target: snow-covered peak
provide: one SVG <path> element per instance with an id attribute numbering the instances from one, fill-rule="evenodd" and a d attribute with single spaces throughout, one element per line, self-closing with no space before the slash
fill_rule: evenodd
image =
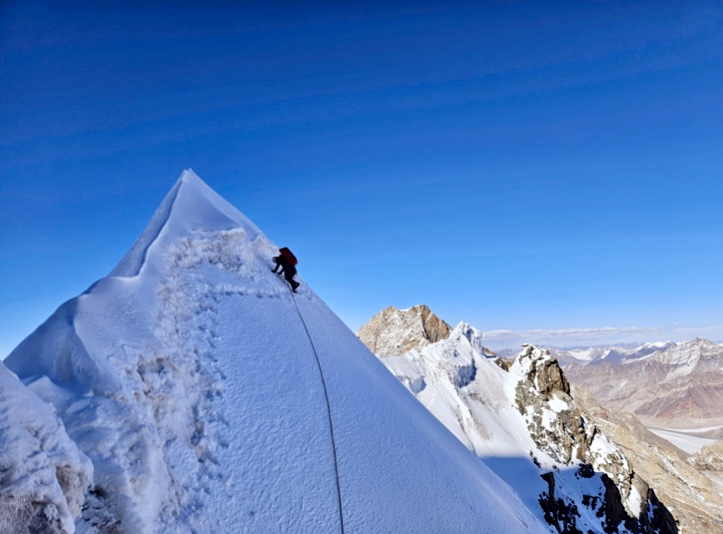
<path id="1" fill-rule="evenodd" d="M 483 332 L 463 321 L 461 321 L 454 329 L 450 337 L 460 336 L 466 338 L 468 341 L 478 352 L 486 357 L 494 357 L 497 355 L 485 346 L 483 342 L 484 338 Z"/>
<path id="2" fill-rule="evenodd" d="M 147 262 L 149 255 L 154 248 L 161 250 L 180 238 L 190 236 L 197 231 L 220 231 L 232 229 L 243 229 L 251 241 L 262 233 L 248 218 L 214 191 L 190 169 L 186 169 L 161 203 L 147 226 L 130 250 L 111 273 L 111 276 L 127 277 L 136 276 Z"/>
<path id="3" fill-rule="evenodd" d="M 693 372 L 700 365 L 704 367 L 717 359 L 721 352 L 720 346 L 702 338 L 696 338 L 689 341 L 677 343 L 650 344 L 643 347 L 624 361 L 625 364 L 630 365 L 640 361 L 650 361 L 669 366 L 676 376 Z"/>
<path id="4" fill-rule="evenodd" d="M 578 347 L 564 350 L 562 349 L 553 349 L 554 356 L 563 364 L 594 365 L 606 363 L 614 365 L 645 357 L 657 351 L 666 349 L 675 345 L 675 343 L 669 342 L 650 342 L 639 346 L 629 345 L 598 346 L 590 347 Z"/>
<path id="5" fill-rule="evenodd" d="M 72 446 L 53 447 L 81 480 L 66 500 L 56 488 L 43 494 L 44 479 L 29 479 L 29 492 L 48 496 L 63 515 L 61 532 L 72 533 L 74 524 L 82 534 L 138 534 L 208 532 L 461 532 L 475 530 L 482 521 L 489 531 L 514 534 L 547 531 L 509 487 L 453 437 L 399 383 L 306 284 L 294 295 L 284 279 L 271 272 L 271 259 L 279 250 L 248 220 L 187 170 L 170 192 L 137 242 L 113 272 L 61 307 L 4 361 L 25 383 L 0 380 L 0 399 L 17 386 L 37 401 L 38 408 L 27 402 L 30 417 L 10 422 L 9 435 L 18 435 L 33 453 L 38 451 L 32 438 L 48 434 L 15 430 L 36 416 L 61 436 L 50 415 L 56 412 Z M 14 531 L 39 530 L 27 524 L 28 510 L 20 506 L 11 518 Z M 53 459 L 31 453 L 32 461 L 42 460 L 52 472 Z M 81 475 L 89 473 L 87 458 L 93 466 L 90 484 Z M 25 461 L 16 454 L 3 465 Z"/>
<path id="6" fill-rule="evenodd" d="M 576 360 L 587 362 L 592 361 L 597 355 L 597 351 L 593 348 L 584 348 L 586 349 L 579 348 L 568 350 L 569 357 L 570 356 Z M 606 357 L 603 354 L 602 358 Z"/>
<path id="7" fill-rule="evenodd" d="M 721 354 L 720 346 L 713 343 L 706 339 L 696 338 L 687 342 L 679 343 L 674 346 L 669 345 L 659 349 L 658 353 L 660 361 L 671 364 L 678 365 L 694 365 L 701 360 L 706 360 Z"/>
<path id="8" fill-rule="evenodd" d="M 676 344 L 671 341 L 659 341 L 657 342 L 648 342 L 639 347 L 635 352 L 654 350 L 660 350 L 668 348 Z"/>

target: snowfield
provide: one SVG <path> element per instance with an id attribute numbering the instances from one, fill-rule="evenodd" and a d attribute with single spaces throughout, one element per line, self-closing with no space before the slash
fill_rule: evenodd
<path id="1" fill-rule="evenodd" d="M 521 534 L 549 532 L 512 489 L 451 434 L 390 373 L 305 283 L 294 296 L 283 279 L 270 272 L 271 258 L 279 251 L 254 224 L 209 188 L 191 171 L 185 171 L 159 208 L 146 230 L 110 275 L 62 306 L 4 360 L 8 370 L 0 367 L 0 455 L 3 476 L 0 531 L 22 533 L 33 527 L 43 532 L 114 533 L 440 533 L 479 532 Z M 436 388 L 428 394 L 444 395 L 446 391 Z"/>
<path id="2" fill-rule="evenodd" d="M 718 440 L 696 436 L 694 431 L 689 433 L 671 429 L 662 429 L 650 428 L 649 430 L 660 437 L 668 441 L 675 446 L 689 454 L 695 454 L 700 452 L 703 447 L 710 445 Z"/>

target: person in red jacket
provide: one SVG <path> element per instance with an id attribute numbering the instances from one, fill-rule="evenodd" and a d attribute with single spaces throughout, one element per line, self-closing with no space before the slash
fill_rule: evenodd
<path id="1" fill-rule="evenodd" d="M 293 292 L 295 293 L 300 284 L 292 278 L 298 273 L 295 266 L 298 263 L 296 258 L 287 247 L 284 247 L 279 250 L 280 254 L 274 257 L 273 259 L 276 264 L 272 272 L 276 273 L 283 274 L 286 280 L 290 285 Z"/>

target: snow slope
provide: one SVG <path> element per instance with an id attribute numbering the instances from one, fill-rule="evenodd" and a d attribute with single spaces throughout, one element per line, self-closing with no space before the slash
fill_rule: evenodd
<path id="1" fill-rule="evenodd" d="M 68 437 L 62 424 L 52 412 L 52 408 L 46 404 L 29 391 L 0 362 L 0 450 L 0 532 L 7 533 L 17 532 L 18 519 L 32 532 L 52 533 L 72 530 L 75 516 L 79 514 L 84 498 L 84 493 L 94 475 L 91 462 Z"/>
<path id="2" fill-rule="evenodd" d="M 636 476 L 624 455 L 576 405 L 560 369 L 548 352 L 527 344 L 511 364 L 484 355 L 481 349 L 481 332 L 461 322 L 445 340 L 396 356 L 378 356 L 381 360 L 403 384 L 462 442 L 517 491 L 530 510 L 536 511 L 540 519 L 555 525 L 559 532 L 645 532 L 666 532 L 667 511 L 648 499 L 648 484 Z M 618 508 L 619 514 L 614 519 L 609 510 Z M 654 526 L 649 525 L 655 515 Z"/>
<path id="3" fill-rule="evenodd" d="M 103 533 L 267 532 L 456 533 L 465 531 L 499 533 L 548 532 L 508 486 L 461 444 L 390 374 L 305 283 L 295 297 L 282 279 L 270 272 L 271 258 L 278 250 L 257 227 L 189 171 L 185 172 L 164 200 L 145 231 L 111 274 L 61 307 L 6 358 L 5 365 L 20 377 L 26 388 L 9 375 L 1 381 L 3 400 L 17 389 L 30 399 L 26 410 L 66 429 L 67 441 L 57 429 L 63 460 L 79 478 L 63 508 L 61 495 L 54 487 L 46 500 L 57 503 L 63 532 Z M 30 437 L 22 438 L 21 421 L 3 425 L 0 436 L 19 436 L 31 451 L 39 448 Z M 17 528 L 27 526 L 23 515 L 2 511 Z M 30 489 L 42 490 L 45 481 L 31 476 Z M 27 465 L 19 451 L 9 461 Z"/>

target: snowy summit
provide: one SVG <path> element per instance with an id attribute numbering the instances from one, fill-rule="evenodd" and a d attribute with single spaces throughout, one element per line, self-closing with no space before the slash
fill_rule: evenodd
<path id="1" fill-rule="evenodd" d="M 13 351 L 0 368 L 0 460 L 3 467 L 0 507 L 1 532 L 123 533 L 210 532 L 286 533 L 465 532 L 514 533 L 549 532 L 509 487 L 437 421 L 356 338 L 304 282 L 295 296 L 283 279 L 270 271 L 278 249 L 257 227 L 189 170 L 185 171 L 160 206 L 144 232 L 110 275 L 63 305 Z"/>

